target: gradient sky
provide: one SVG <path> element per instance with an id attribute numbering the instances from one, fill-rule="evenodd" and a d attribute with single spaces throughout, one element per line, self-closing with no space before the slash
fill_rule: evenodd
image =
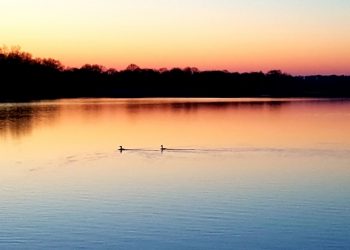
<path id="1" fill-rule="evenodd" d="M 150 68 L 196 66 L 203 70 L 208 69 L 226 69 L 232 71 L 253 71 L 279 69 L 294 74 L 350 74 L 350 0 L 190 0 L 135 0 L 131 1 L 111 0 L 0 0 L 0 44 L 21 46 L 22 50 L 27 51 L 38 57 L 50 57 L 58 59 L 68 66 L 80 66 L 85 63 L 95 63 L 123 70 L 128 64 L 133 63 Z"/>

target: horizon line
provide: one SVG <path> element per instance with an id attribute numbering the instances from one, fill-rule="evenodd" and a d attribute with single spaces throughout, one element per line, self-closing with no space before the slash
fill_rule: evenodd
<path id="1" fill-rule="evenodd" d="M 102 64 L 96 63 L 84 63 L 80 66 L 76 66 L 64 65 L 61 60 L 50 57 L 36 57 L 31 53 L 26 51 L 22 51 L 19 45 L 9 47 L 4 44 L 0 49 L 0 54 L 7 55 L 14 54 L 22 56 L 25 56 L 27 60 L 37 60 L 39 61 L 52 60 L 58 64 L 61 68 L 61 70 L 81 69 L 85 67 L 97 67 L 104 73 L 110 71 L 121 72 L 125 71 L 150 70 L 157 71 L 161 73 L 166 72 L 173 70 L 179 70 L 186 71 L 190 70 L 194 73 L 207 72 L 222 72 L 230 74 L 236 74 L 234 73 L 243 74 L 250 74 L 257 73 L 268 74 L 272 72 L 278 72 L 284 75 L 287 75 L 295 77 L 300 77 L 323 76 L 342 76 L 349 77 L 350 73 L 346 74 L 338 74 L 334 73 L 326 74 L 322 73 L 308 74 L 293 74 L 283 70 L 279 68 L 272 69 L 264 71 L 265 70 L 239 71 L 215 68 L 202 70 L 198 67 L 194 66 L 190 66 L 182 67 L 178 66 L 153 68 L 151 67 L 141 67 L 134 63 L 128 64 L 126 68 L 122 69 L 118 69 L 114 67 L 108 67 Z"/>

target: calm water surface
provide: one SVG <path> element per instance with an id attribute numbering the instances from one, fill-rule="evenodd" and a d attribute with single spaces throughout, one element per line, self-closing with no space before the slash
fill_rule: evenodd
<path id="1" fill-rule="evenodd" d="M 350 100 L 319 100 L 219 99 L 215 100 L 197 99 L 142 99 L 130 100 L 92 99 L 33 102 L 24 104 L 0 104 L 0 249 L 350 249 Z M 131 150 L 122 152 L 116 151 L 119 144 Z M 158 149 L 162 143 L 171 150 L 162 152 Z"/>

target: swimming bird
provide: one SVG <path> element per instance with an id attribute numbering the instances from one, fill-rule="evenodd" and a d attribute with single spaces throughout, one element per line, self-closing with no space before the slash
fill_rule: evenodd
<path id="1" fill-rule="evenodd" d="M 161 148 L 161 151 L 167 150 L 167 148 L 165 148 L 162 144 L 160 150 Z"/>
<path id="2" fill-rule="evenodd" d="M 119 151 L 121 151 L 121 152 L 125 150 L 123 147 L 124 146 L 119 146 Z"/>

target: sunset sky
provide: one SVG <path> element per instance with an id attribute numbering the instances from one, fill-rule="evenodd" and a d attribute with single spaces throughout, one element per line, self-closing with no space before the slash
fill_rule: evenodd
<path id="1" fill-rule="evenodd" d="M 272 69 L 280 69 L 291 74 L 350 74 L 350 0 L 135 0 L 131 1 L 111 0 L 0 0 L 0 43 L 8 46 L 16 45 L 38 57 L 50 57 L 58 59 L 68 66 L 80 66 L 86 63 L 95 63 L 123 70 L 130 63 L 149 68 L 196 66 L 202 70 L 211 69 L 226 69 L 232 71 L 266 71 Z"/>

